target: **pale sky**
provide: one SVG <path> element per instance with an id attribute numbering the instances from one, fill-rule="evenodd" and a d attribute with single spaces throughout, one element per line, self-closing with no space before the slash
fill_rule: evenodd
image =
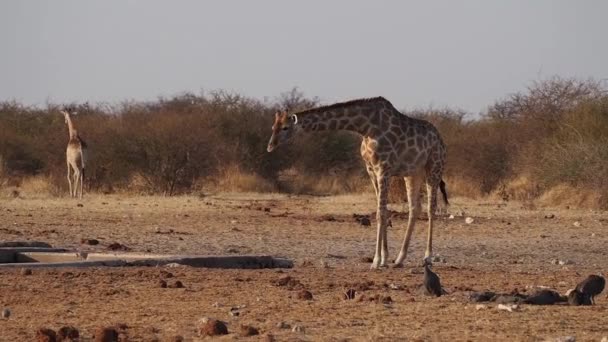
<path id="1" fill-rule="evenodd" d="M 224 89 L 261 99 L 271 99 L 296 86 L 308 96 L 317 96 L 325 103 L 382 95 L 399 108 L 441 107 L 449 106 L 477 113 L 499 98 L 523 89 L 533 81 L 554 76 L 608 79 L 608 1 L 492 0 L 458 1 L 357 1 L 353 0 L 261 1 L 191 1 L 61 0 L 45 1 L 1 0 L 0 5 L 0 100 L 14 100 L 31 105 L 77 101 L 116 103 L 125 100 L 153 100 L 160 96 Z"/>

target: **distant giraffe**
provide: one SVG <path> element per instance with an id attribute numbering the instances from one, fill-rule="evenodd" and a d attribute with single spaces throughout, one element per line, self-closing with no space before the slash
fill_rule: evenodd
<path id="1" fill-rule="evenodd" d="M 434 217 L 436 206 L 436 194 L 438 187 L 442 192 L 444 203 L 448 204 L 447 195 L 442 177 L 446 156 L 446 148 L 436 128 L 427 121 L 411 118 L 397 111 L 390 102 L 382 97 L 360 99 L 306 110 L 295 113 L 277 112 L 272 129 L 272 134 L 267 148 L 268 152 L 273 151 L 278 145 L 287 141 L 301 131 L 346 130 L 356 132 L 362 136 L 361 153 L 377 197 L 377 240 L 372 269 L 386 266 L 388 256 L 387 235 L 388 209 L 387 209 L 389 180 L 391 176 L 405 177 L 409 209 L 408 225 L 400 251 L 393 266 L 399 267 L 403 265 L 415 223 L 420 211 L 419 196 L 421 184 L 426 181 L 428 197 L 428 237 L 424 260 L 428 262 L 432 254 L 432 240 Z"/>
<path id="2" fill-rule="evenodd" d="M 87 158 L 87 145 L 83 139 L 78 134 L 71 119 L 71 115 L 76 113 L 72 108 L 68 107 L 61 110 L 61 112 L 64 116 L 69 132 L 69 139 L 66 151 L 67 175 L 68 182 L 69 184 L 70 196 L 82 199 L 83 193 L 83 186 L 85 174 L 85 165 Z"/>

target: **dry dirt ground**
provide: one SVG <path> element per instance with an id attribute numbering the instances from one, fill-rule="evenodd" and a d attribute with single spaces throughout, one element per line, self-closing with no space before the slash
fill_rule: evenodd
<path id="1" fill-rule="evenodd" d="M 473 217 L 474 223 L 467 224 L 464 217 L 439 218 L 434 241 L 435 253 L 444 260 L 433 265 L 449 294 L 439 298 L 426 297 L 419 292 L 426 226 L 419 220 L 405 268 L 371 271 L 365 258 L 373 255 L 376 228 L 362 226 L 353 219 L 353 214 L 368 214 L 374 210 L 375 200 L 369 195 L 328 197 L 240 194 L 219 194 L 214 196 L 165 198 L 91 195 L 81 201 L 64 198 L 0 199 L 0 241 L 27 240 L 44 241 L 58 247 L 103 251 L 113 242 L 118 242 L 138 252 L 194 254 L 268 254 L 293 259 L 297 267 L 286 270 L 223 270 L 182 267 L 160 268 L 33 269 L 33 275 L 21 275 L 20 270 L 0 270 L 0 306 L 11 308 L 12 314 L 8 320 L 0 320 L 0 341 L 32 341 L 38 327 L 58 328 L 66 324 L 79 328 L 83 341 L 90 340 L 96 327 L 124 323 L 129 341 L 167 341 L 179 334 L 187 341 L 197 341 L 196 321 L 205 316 L 226 321 L 230 334 L 219 339 L 266 340 L 270 334 L 278 341 L 361 340 L 475 340 L 541 340 L 575 336 L 577 341 L 596 340 L 608 335 L 608 299 L 604 292 L 593 307 L 545 306 L 523 306 L 516 312 L 499 311 L 494 303 L 481 310 L 467 300 L 468 290 L 529 291 L 535 286 L 548 286 L 563 293 L 589 274 L 608 270 L 608 212 L 561 208 L 535 208 L 516 203 L 453 199 L 448 212 Z M 402 216 L 393 218 L 389 234 L 391 256 L 395 256 L 403 235 L 405 222 Z M 342 299 L 342 293 L 351 287 L 368 298 L 378 295 L 391 297 L 391 304 Z M 163 269 L 175 275 L 166 281 L 170 283 L 176 279 L 184 282 L 185 288 L 160 288 L 159 283 Z M 248 324 L 260 329 L 260 337 L 240 337 L 240 324 Z M 292 287 L 274 285 L 276 280 L 287 274 L 302 284 Z M 302 287 L 312 292 L 313 300 L 297 299 L 297 293 Z M 279 322 L 303 327 L 304 331 L 277 328 Z M 98 246 L 82 245 L 81 239 L 99 239 Z M 230 308 L 240 306 L 240 316 L 230 316 Z M 565 261 L 565 265 L 551 263 L 558 260 Z"/>

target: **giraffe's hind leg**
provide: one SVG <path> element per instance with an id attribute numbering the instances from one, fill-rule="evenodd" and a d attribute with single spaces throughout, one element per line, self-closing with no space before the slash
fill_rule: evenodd
<path id="1" fill-rule="evenodd" d="M 73 197 L 73 190 L 72 181 L 71 166 L 68 162 L 67 165 L 67 178 L 69 187 L 70 197 Z"/>
<path id="2" fill-rule="evenodd" d="M 408 223 L 404 239 L 400 251 L 394 264 L 394 267 L 401 267 L 406 257 L 412 233 L 418 216 L 420 212 L 420 207 L 419 203 L 420 197 L 420 188 L 423 178 L 421 175 L 415 175 L 413 176 L 405 177 L 407 191 L 409 210 L 408 219 Z"/>

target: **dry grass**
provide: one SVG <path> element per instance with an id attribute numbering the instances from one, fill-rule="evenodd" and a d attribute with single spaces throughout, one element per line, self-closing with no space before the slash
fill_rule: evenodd
<path id="1" fill-rule="evenodd" d="M 543 193 L 537 200 L 538 204 L 549 206 L 567 206 L 579 208 L 596 208 L 604 206 L 602 193 L 599 191 L 595 191 L 587 189 L 579 188 L 564 184 L 562 184 L 551 188 Z"/>
<path id="2" fill-rule="evenodd" d="M 202 184 L 205 184 L 205 188 L 209 188 L 215 190 L 223 192 L 248 192 L 265 193 L 276 192 L 277 190 L 276 186 L 269 181 L 255 174 L 242 171 L 238 166 L 230 166 L 221 171 L 219 176 L 215 177 L 207 177 Z"/>

